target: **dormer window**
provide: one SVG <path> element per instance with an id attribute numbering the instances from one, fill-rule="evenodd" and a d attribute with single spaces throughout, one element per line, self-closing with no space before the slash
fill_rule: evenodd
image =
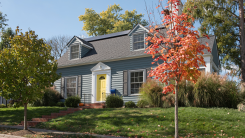
<path id="1" fill-rule="evenodd" d="M 145 36 L 144 33 L 140 33 L 142 34 L 137 34 L 133 35 L 133 50 L 145 49 L 145 41 L 144 43 L 145 38 L 144 40 Z"/>
<path id="2" fill-rule="evenodd" d="M 70 55 L 71 58 L 69 59 L 75 59 L 79 58 L 79 45 L 75 46 L 71 46 L 71 50 Z"/>

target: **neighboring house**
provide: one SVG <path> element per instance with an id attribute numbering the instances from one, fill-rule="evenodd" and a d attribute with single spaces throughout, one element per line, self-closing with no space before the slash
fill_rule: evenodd
<path id="1" fill-rule="evenodd" d="M 146 81 L 147 75 L 147 70 L 157 65 L 150 64 L 153 61 L 152 56 L 144 53 L 146 47 L 144 38 L 148 35 L 149 30 L 141 25 L 139 24 L 130 30 L 105 35 L 82 39 L 76 36 L 73 37 L 67 45 L 68 49 L 66 53 L 58 60 L 58 68 L 57 73 L 61 73 L 62 77 L 54 83 L 56 90 L 60 92 L 63 97 L 66 98 L 72 95 L 77 95 L 81 98 L 81 102 L 92 103 L 101 102 L 105 100 L 105 96 L 110 93 L 110 89 L 116 89 L 116 94 L 123 96 L 124 102 L 131 101 L 136 103 L 139 99 L 139 89 L 142 83 Z M 210 40 L 203 36 L 197 40 L 203 44 L 208 43 L 211 49 L 211 53 L 205 50 L 203 56 L 206 63 L 206 67 L 200 67 L 207 72 L 218 72 L 219 62 L 217 47 L 215 36 L 210 36 Z M 166 31 L 163 26 L 159 31 Z"/>

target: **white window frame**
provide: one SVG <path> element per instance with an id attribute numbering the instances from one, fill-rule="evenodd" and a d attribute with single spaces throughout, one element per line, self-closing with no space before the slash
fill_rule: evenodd
<path id="1" fill-rule="evenodd" d="M 145 32 L 140 32 L 142 33 L 134 33 L 132 36 L 132 47 L 133 51 L 144 50 L 145 50 L 146 46 L 145 44 L 145 40 L 146 34 Z M 143 40 L 144 42 L 143 42 L 144 44 L 144 48 L 139 49 L 135 49 L 134 46 L 134 42 L 135 44 L 134 39 L 135 35 L 143 35 L 141 34 L 145 35 L 143 37 L 144 39 Z M 142 42 L 142 41 L 138 41 L 138 42 Z"/>
<path id="2" fill-rule="evenodd" d="M 72 78 L 76 78 L 76 91 L 75 89 L 76 96 L 78 94 L 77 89 L 78 91 L 78 86 L 77 81 L 78 77 L 76 76 L 68 76 L 70 77 L 65 77 L 65 100 L 67 97 L 67 79 Z"/>
<path id="3" fill-rule="evenodd" d="M 136 94 L 131 94 L 131 76 L 131 72 L 136 72 L 143 71 L 143 83 L 146 82 L 146 69 L 139 69 L 135 70 L 128 70 L 128 93 L 129 97 L 131 95 L 131 96 L 138 95 L 142 95 L 140 93 Z"/>
<path id="4" fill-rule="evenodd" d="M 81 44 L 77 45 L 70 46 L 70 60 L 75 60 L 81 58 L 79 57 L 80 53 L 80 45 Z M 78 46 L 78 58 L 76 58 L 72 59 L 72 55 L 71 48 L 74 46 Z M 74 53 L 75 53 L 75 52 L 74 51 Z"/>

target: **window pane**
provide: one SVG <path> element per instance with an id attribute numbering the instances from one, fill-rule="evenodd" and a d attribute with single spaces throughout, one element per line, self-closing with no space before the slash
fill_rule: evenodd
<path id="1" fill-rule="evenodd" d="M 143 82 L 143 76 L 141 77 L 139 77 L 139 82 Z"/>
<path id="2" fill-rule="evenodd" d="M 131 84 L 131 88 L 134 88 L 134 84 Z"/>
<path id="3" fill-rule="evenodd" d="M 71 49 L 71 53 L 76 52 L 80 51 L 79 50 L 79 46 L 72 46 Z"/>
<path id="4" fill-rule="evenodd" d="M 131 72 L 131 77 L 134 77 L 134 72 Z"/>
<path id="5" fill-rule="evenodd" d="M 139 82 L 138 76 L 136 79 L 135 77 L 135 82 Z"/>
<path id="6" fill-rule="evenodd" d="M 143 71 L 141 72 L 139 72 L 139 76 L 143 76 Z"/>
<path id="7" fill-rule="evenodd" d="M 66 78 L 66 89 L 67 97 L 74 96 L 76 96 L 76 90 L 77 84 L 75 76 L 74 78 Z"/>
<path id="8" fill-rule="evenodd" d="M 132 76 L 131 78 L 131 82 L 134 82 L 134 78 Z"/>
<path id="9" fill-rule="evenodd" d="M 79 57 L 79 52 L 75 53 L 71 53 L 71 59 L 75 59 Z"/>
<path id="10" fill-rule="evenodd" d="M 131 89 L 131 94 L 135 94 L 135 89 Z"/>
<path id="11" fill-rule="evenodd" d="M 138 77 L 138 72 L 135 72 L 135 77 Z"/>
<path id="12" fill-rule="evenodd" d="M 74 96 L 75 96 L 76 92 L 75 93 L 76 88 L 67 88 L 67 97 Z"/>

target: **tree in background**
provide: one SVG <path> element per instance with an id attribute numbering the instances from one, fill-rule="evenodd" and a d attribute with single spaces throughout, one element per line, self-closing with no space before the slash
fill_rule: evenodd
<path id="1" fill-rule="evenodd" d="M 147 20 L 142 19 L 143 15 L 144 14 L 137 14 L 137 10 L 130 11 L 126 10 L 124 14 L 119 13 L 123 10 L 119 5 L 114 4 L 109 6 L 108 7 L 106 11 L 103 11 L 99 13 L 97 13 L 92 9 L 90 9 L 86 8 L 85 14 L 79 16 L 79 21 L 83 21 L 84 25 L 82 30 L 86 31 L 89 36 L 95 36 L 107 34 L 114 33 L 131 29 L 137 24 L 139 23 L 145 26 L 149 24 L 145 21 Z"/>
<path id="2" fill-rule="evenodd" d="M 178 138 L 178 94 L 179 84 L 182 79 L 187 80 L 195 83 L 200 75 L 199 66 L 205 65 L 204 59 L 202 55 L 204 54 L 203 50 L 207 49 L 210 53 L 210 47 L 203 45 L 198 41 L 199 35 L 198 31 L 193 30 L 194 27 L 192 23 L 195 19 L 190 15 L 183 13 L 178 15 L 178 9 L 176 7 L 180 5 L 180 0 L 168 0 L 169 6 L 166 6 L 170 9 L 165 11 L 161 3 L 157 8 L 161 7 L 163 10 L 160 14 L 165 14 L 162 21 L 162 25 L 165 26 L 167 31 L 166 34 L 163 32 L 158 30 L 158 26 L 151 27 L 149 33 L 152 33 L 146 39 L 146 41 L 150 41 L 151 45 L 146 49 L 147 54 L 151 54 L 154 61 L 152 64 L 160 60 L 156 67 L 149 72 L 149 77 L 155 76 L 155 78 L 166 85 L 163 89 L 163 93 L 167 93 L 172 92 L 175 94 L 175 138 Z M 175 80 L 175 84 L 169 84 L 169 82 Z"/>
<path id="3" fill-rule="evenodd" d="M 232 64 L 238 66 L 239 66 L 238 74 L 242 73 L 242 82 L 245 82 L 245 56 L 244 23 L 244 10 L 245 2 L 242 0 L 188 0 L 185 4 L 184 12 L 191 15 L 201 23 L 201 25 L 199 29 L 201 33 L 212 34 L 216 35 L 219 55 L 221 58 L 223 67 L 227 69 L 232 69 Z"/>
<path id="4" fill-rule="evenodd" d="M 2 33 L 1 38 L 0 46 L 0 50 L 3 50 L 5 48 L 10 48 L 10 40 L 12 39 L 9 39 L 14 37 L 14 31 L 10 28 L 5 29 L 7 30 L 3 29 L 1 33 Z"/>
<path id="5" fill-rule="evenodd" d="M 67 48 L 67 46 L 66 46 L 69 41 L 70 41 L 71 37 L 70 36 L 62 35 L 58 35 L 60 36 L 55 36 L 48 40 L 47 41 L 46 43 L 51 46 L 52 50 L 51 48 L 51 53 L 53 57 L 57 60 L 58 59 L 66 52 Z"/>
<path id="6" fill-rule="evenodd" d="M 24 106 L 24 130 L 27 130 L 27 104 L 33 102 L 37 99 L 42 97 L 43 94 L 42 91 L 46 87 L 50 87 L 55 80 L 59 79 L 60 75 L 56 74 L 57 67 L 57 63 L 55 61 L 53 56 L 51 56 L 51 47 L 45 43 L 43 39 L 38 39 L 34 31 L 29 31 L 24 33 L 20 32 L 18 26 L 16 30 L 16 35 L 10 40 L 11 48 L 6 48 L 0 51 L 0 89 L 1 87 L 0 95 L 7 99 L 18 100 L 15 104 L 16 107 L 20 106 Z"/>
<path id="7" fill-rule="evenodd" d="M 5 14 L 4 16 L 2 12 L 0 12 L 0 29 L 4 29 L 2 28 L 8 24 L 4 23 L 9 20 L 4 17 L 8 16 Z"/>

